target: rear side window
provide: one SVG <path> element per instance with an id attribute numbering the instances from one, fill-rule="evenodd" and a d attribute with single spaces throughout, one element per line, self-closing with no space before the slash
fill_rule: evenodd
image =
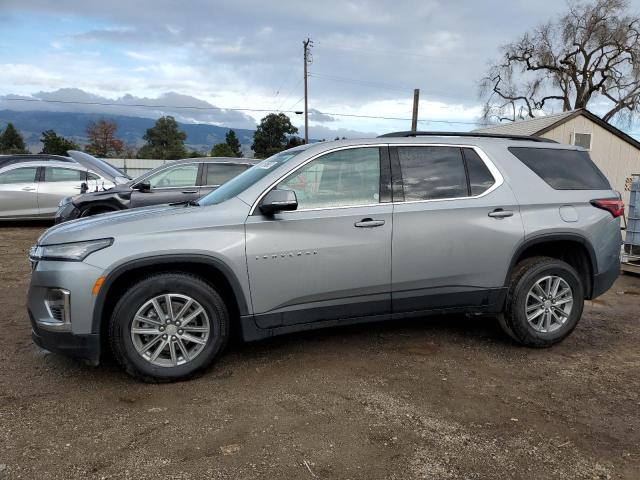
<path id="1" fill-rule="evenodd" d="M 69 169 L 65 168 L 53 167 L 45 167 L 45 175 L 44 182 L 54 182 L 77 181 L 83 181 L 85 178 L 84 172 L 80 170 Z"/>
<path id="2" fill-rule="evenodd" d="M 223 184 L 232 178 L 238 175 L 247 169 L 247 165 L 241 164 L 217 163 L 205 164 L 207 170 L 205 182 L 205 185 L 212 186 L 217 186 Z"/>
<path id="3" fill-rule="evenodd" d="M 595 165 L 590 158 L 587 152 L 575 150 L 567 150 L 543 148 L 510 147 L 509 151 L 554 189 L 559 190 L 610 190 L 611 186 L 606 178 Z"/>
<path id="4" fill-rule="evenodd" d="M 467 183 L 464 164 L 461 149 L 457 147 L 432 147 L 419 146 L 415 147 L 398 147 L 397 151 L 401 169 L 404 188 L 404 201 L 414 201 L 468 197 Z"/>

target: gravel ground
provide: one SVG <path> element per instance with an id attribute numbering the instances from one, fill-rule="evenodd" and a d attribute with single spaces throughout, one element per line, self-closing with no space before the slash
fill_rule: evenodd
<path id="1" fill-rule="evenodd" d="M 285 479 L 387 479 L 640 478 L 640 277 L 622 276 L 607 294 L 586 306 L 584 316 L 574 333 L 561 344 L 546 350 L 525 349 L 510 343 L 492 318 L 439 317 L 332 329 L 287 336 L 251 344 L 233 343 L 219 362 L 202 377 L 186 383 L 159 385 L 138 384 L 110 363 L 96 368 L 40 350 L 32 343 L 24 304 L 29 275 L 26 253 L 43 229 L 43 225 L 0 226 L 0 297 L 3 301 L 0 335 L 0 478 L 97 479 L 115 478 L 236 479 L 252 478 Z"/>

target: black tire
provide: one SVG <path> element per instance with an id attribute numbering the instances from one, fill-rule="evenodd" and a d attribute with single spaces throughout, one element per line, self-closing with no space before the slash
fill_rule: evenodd
<path id="1" fill-rule="evenodd" d="M 187 273 L 160 273 L 149 276 L 128 288 L 117 303 L 110 320 L 109 329 L 109 339 L 115 359 L 129 375 L 148 383 L 163 383 L 190 379 L 209 367 L 225 348 L 229 335 L 229 313 L 224 301 L 215 288 L 198 277 Z M 169 293 L 186 295 L 199 303 L 205 311 L 209 319 L 211 332 L 203 349 L 194 359 L 184 364 L 175 366 L 157 366 L 142 357 L 136 349 L 131 337 L 131 329 L 134 316 L 143 304 L 156 296 Z"/>
<path id="2" fill-rule="evenodd" d="M 549 257 L 532 257 L 520 262 L 514 270 L 509 286 L 505 312 L 499 316 L 500 324 L 507 335 L 522 345 L 539 348 L 548 347 L 563 340 L 573 331 L 581 317 L 584 305 L 584 290 L 583 283 L 575 269 L 564 261 Z M 528 323 L 526 316 L 526 305 L 528 293 L 536 282 L 548 275 L 560 277 L 570 286 L 573 299 L 573 305 L 566 321 L 556 330 L 548 332 L 539 332 Z"/>

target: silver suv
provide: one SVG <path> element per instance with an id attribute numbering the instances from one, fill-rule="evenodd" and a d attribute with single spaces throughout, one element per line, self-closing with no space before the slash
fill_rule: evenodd
<path id="1" fill-rule="evenodd" d="M 500 137 L 495 135 L 398 133 L 372 139 L 322 142 L 286 150 L 254 166 L 198 201 L 130 210 L 68 222 L 45 231 L 30 253 L 33 270 L 27 303 L 35 342 L 46 349 L 78 356 L 96 363 L 108 349 L 129 374 L 146 381 L 162 382 L 187 378 L 209 366 L 224 349 L 231 329 L 238 328 L 246 341 L 307 329 L 450 312 L 496 314 L 507 334 L 522 345 L 546 347 L 566 338 L 581 317 L 584 301 L 604 293 L 618 276 L 621 237 L 618 218 L 623 210 L 622 201 L 583 149 L 527 137 Z"/>

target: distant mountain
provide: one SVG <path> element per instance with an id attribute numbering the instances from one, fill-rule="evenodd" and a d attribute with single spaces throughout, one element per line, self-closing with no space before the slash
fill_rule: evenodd
<path id="1" fill-rule="evenodd" d="M 24 137 L 26 143 L 32 152 L 37 153 L 41 147 L 40 138 L 43 131 L 52 129 L 58 134 L 71 139 L 82 145 L 87 142 L 85 131 L 88 123 L 103 118 L 113 121 L 117 124 L 118 128 L 116 135 L 128 145 L 141 146 L 144 142 L 143 137 L 147 129 L 154 125 L 155 120 L 148 118 L 92 113 L 0 110 L 0 128 L 4 128 L 8 122 L 12 122 Z M 225 134 L 231 129 L 208 124 L 199 124 L 179 123 L 179 128 L 187 133 L 186 143 L 189 149 L 193 149 L 204 152 L 210 150 L 213 144 L 225 142 Z M 233 128 L 240 142 L 247 151 L 253 140 L 254 130 Z"/>

